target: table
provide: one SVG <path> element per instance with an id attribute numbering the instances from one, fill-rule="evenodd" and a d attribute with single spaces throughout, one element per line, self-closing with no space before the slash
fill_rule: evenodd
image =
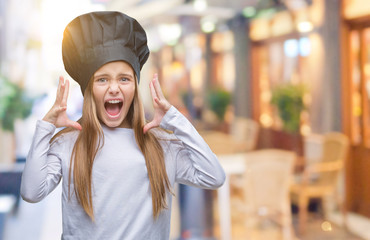
<path id="1" fill-rule="evenodd" d="M 233 136 L 229 134 L 218 131 L 200 131 L 199 133 L 209 146 L 216 155 L 226 155 L 230 154 L 239 153 L 245 151 L 246 146 L 246 142 L 240 141 L 235 140 Z"/>
<path id="2" fill-rule="evenodd" d="M 221 236 L 221 240 L 228 240 L 232 239 L 231 230 L 231 224 L 230 189 L 230 176 L 233 175 L 239 176 L 244 174 L 247 169 L 246 159 L 250 158 L 250 156 L 254 151 L 249 152 L 228 154 L 221 154 L 217 155 L 220 163 L 224 170 L 226 176 L 224 184 L 217 190 L 218 201 L 219 221 Z M 304 165 L 304 157 L 297 157 L 295 164 L 295 172 L 301 172 Z"/>
<path id="3" fill-rule="evenodd" d="M 248 156 L 248 153 L 235 153 L 237 154 L 218 155 L 218 160 L 219 158 L 220 163 L 224 169 L 226 176 L 224 184 L 217 191 L 218 199 L 219 221 L 221 233 L 221 240 L 231 240 L 231 216 L 230 209 L 231 211 L 230 204 L 230 175 L 242 175 L 246 171 L 246 167 L 245 160 Z"/>

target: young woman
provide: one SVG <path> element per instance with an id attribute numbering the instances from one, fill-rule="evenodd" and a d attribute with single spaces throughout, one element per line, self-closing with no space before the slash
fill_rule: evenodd
<path id="1" fill-rule="evenodd" d="M 145 32 L 136 20 L 118 12 L 92 12 L 78 17 L 68 24 L 64 33 L 62 48 L 65 69 L 80 85 L 84 98 L 82 118 L 77 122 L 71 121 L 66 114 L 69 82 L 60 76 L 55 103 L 43 119 L 38 121 L 32 145 L 28 155 L 22 179 L 21 192 L 23 199 L 29 202 L 39 202 L 55 189 L 62 178 L 62 200 L 63 230 L 62 239 L 169 239 L 172 190 L 175 182 L 210 189 L 214 189 L 222 185 L 226 176 L 216 157 L 189 121 L 168 102 L 163 95 L 156 74 L 150 83 L 150 87 L 155 113 L 152 121 L 145 124 L 143 107 L 139 97 L 138 86 L 140 71 L 149 54 Z M 54 136 L 55 129 L 60 127 L 66 127 Z"/>

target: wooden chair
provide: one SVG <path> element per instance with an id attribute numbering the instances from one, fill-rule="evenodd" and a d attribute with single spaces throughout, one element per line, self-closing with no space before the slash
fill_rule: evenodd
<path id="1" fill-rule="evenodd" d="M 258 122 L 254 120 L 249 118 L 239 117 L 235 117 L 232 124 L 230 133 L 233 137 L 235 141 L 241 143 L 239 151 L 250 151 L 256 149 L 257 142 L 258 138 L 259 129 L 260 129 Z"/>
<path id="2" fill-rule="evenodd" d="M 217 131 L 199 131 L 200 134 L 212 150 L 216 155 L 220 155 L 231 154 L 239 152 L 240 147 L 240 143 L 235 141 L 233 137 L 229 134 L 223 132 Z"/>
<path id="3" fill-rule="evenodd" d="M 219 131 L 212 130 L 210 131 L 199 131 L 200 134 L 204 139 L 210 147 L 215 154 L 220 155 L 231 154 L 250 151 L 255 149 L 257 142 L 258 135 L 259 129 L 259 124 L 255 121 L 251 119 L 246 118 L 236 117 L 232 124 L 230 133 L 226 133 Z"/>
<path id="4" fill-rule="evenodd" d="M 338 181 L 346 159 L 349 147 L 349 140 L 347 136 L 338 132 L 326 133 L 323 137 L 322 154 L 320 161 L 310 161 L 306 166 L 300 178 L 292 185 L 290 190 L 292 202 L 296 204 L 299 208 L 299 232 L 304 233 L 307 219 L 307 209 L 310 199 L 316 198 L 321 199 L 323 203 L 322 205 L 325 217 L 327 217 L 328 210 L 327 205 L 329 197 L 336 197 L 337 203 L 341 208 L 343 215 L 344 223 L 345 221 L 345 213 L 344 200 L 338 196 Z"/>
<path id="5" fill-rule="evenodd" d="M 230 130 L 230 134 L 234 142 L 238 143 L 237 152 L 248 152 L 252 151 L 256 149 L 260 127 L 257 121 L 250 118 L 240 117 L 234 117 Z M 239 197 L 232 200 L 237 201 L 241 199 L 243 194 L 241 190 L 242 190 L 243 182 L 242 176 L 230 176 L 231 193 L 233 196 L 237 196 Z"/>
<path id="6" fill-rule="evenodd" d="M 244 206 L 241 209 L 245 215 L 247 235 L 249 238 L 245 239 L 268 239 L 264 237 L 255 238 L 256 234 L 263 234 L 263 228 L 260 232 L 257 228 L 267 222 L 272 222 L 278 226 L 278 231 L 282 237 L 281 239 L 294 239 L 294 233 L 292 223 L 291 208 L 291 204 L 289 196 L 289 189 L 293 176 L 293 168 L 296 157 L 295 152 L 276 149 L 263 149 L 249 152 L 246 161 L 246 173 L 244 174 L 243 197 Z"/>

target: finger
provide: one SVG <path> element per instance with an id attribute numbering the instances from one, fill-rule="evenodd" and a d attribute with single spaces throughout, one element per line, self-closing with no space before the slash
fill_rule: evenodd
<path id="1" fill-rule="evenodd" d="M 158 99 L 156 92 L 154 88 L 153 81 L 153 79 L 150 83 L 150 88 L 152 99 L 154 102 L 157 97 Z"/>
<path id="2" fill-rule="evenodd" d="M 155 103 L 156 103 L 160 106 L 163 107 L 164 104 L 163 103 L 160 99 L 156 98 L 154 99 Z"/>
<path id="3" fill-rule="evenodd" d="M 69 91 L 69 82 L 66 78 L 64 85 L 64 89 L 63 96 L 61 103 L 61 106 L 67 106 L 67 102 Z"/>
<path id="4" fill-rule="evenodd" d="M 171 108 L 171 104 L 166 100 L 165 99 L 161 100 L 157 98 L 156 97 L 155 101 L 160 108 L 166 112 Z"/>
<path id="5" fill-rule="evenodd" d="M 157 124 L 156 124 L 152 121 L 148 123 L 144 126 L 143 130 L 144 134 L 151 129 L 157 127 Z"/>
<path id="6" fill-rule="evenodd" d="M 67 107 L 68 106 L 60 106 L 55 109 L 55 110 L 57 114 L 60 114 L 61 112 L 66 111 Z"/>
<path id="7" fill-rule="evenodd" d="M 67 126 L 72 127 L 80 131 L 82 130 L 82 127 L 78 122 L 69 120 L 67 122 Z"/>
<path id="8" fill-rule="evenodd" d="M 54 119 L 54 122 L 58 121 L 59 116 L 64 113 L 65 113 L 67 108 L 65 107 L 63 107 L 59 106 L 61 107 L 56 107 L 52 110 L 52 114 L 48 117 L 51 117 L 51 119 Z"/>
<path id="9" fill-rule="evenodd" d="M 164 97 L 161 87 L 159 83 L 158 76 L 158 74 L 156 74 L 155 73 L 153 82 L 154 88 L 159 99 L 164 99 Z"/>
<path id="10" fill-rule="evenodd" d="M 61 75 L 59 78 L 58 88 L 57 91 L 56 100 L 56 104 L 60 105 L 62 101 L 63 98 L 65 85 L 64 84 L 64 79 Z"/>

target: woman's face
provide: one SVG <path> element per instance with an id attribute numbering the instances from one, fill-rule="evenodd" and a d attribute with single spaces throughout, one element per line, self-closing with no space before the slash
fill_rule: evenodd
<path id="1" fill-rule="evenodd" d="M 135 76 L 132 67 L 124 61 L 117 61 L 113 62 L 110 62 L 102 66 L 94 73 L 93 80 L 93 94 L 96 105 L 98 118 L 108 127 L 118 127 L 127 128 L 131 125 L 125 120 L 128 112 L 133 100 L 135 92 Z"/>

